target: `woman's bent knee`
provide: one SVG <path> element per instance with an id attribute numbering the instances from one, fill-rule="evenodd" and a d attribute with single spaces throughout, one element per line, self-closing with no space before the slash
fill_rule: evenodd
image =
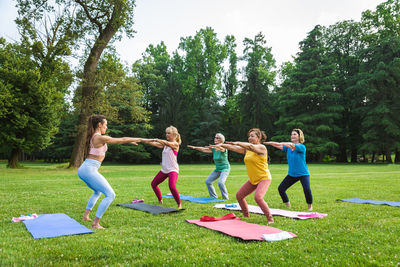
<path id="1" fill-rule="evenodd" d="M 264 202 L 264 200 L 263 196 L 256 196 L 255 194 L 254 198 L 257 204 L 260 203 Z"/>
<path id="2" fill-rule="evenodd" d="M 116 195 L 114 191 L 109 192 L 106 196 L 107 197 L 113 200 L 115 199 Z"/>

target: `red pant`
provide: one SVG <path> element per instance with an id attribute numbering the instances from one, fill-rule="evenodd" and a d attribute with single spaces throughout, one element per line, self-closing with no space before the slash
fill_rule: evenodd
<path id="1" fill-rule="evenodd" d="M 154 178 L 152 182 L 151 181 L 151 185 L 159 201 L 163 200 L 162 199 L 162 195 L 160 190 L 158 186 L 161 183 L 168 177 L 169 179 L 169 185 L 170 191 L 178 205 L 182 204 L 181 203 L 179 193 L 176 188 L 176 184 L 178 177 L 178 173 L 176 172 L 171 172 L 167 174 L 166 174 L 161 171 L 154 177 Z"/>
<path id="2" fill-rule="evenodd" d="M 266 216 L 268 220 L 271 220 L 272 218 L 269 208 L 267 204 L 264 200 L 264 197 L 269 186 L 271 182 L 271 180 L 262 180 L 256 185 L 251 184 L 248 180 L 243 186 L 242 186 L 236 194 L 236 197 L 241 208 L 242 212 L 245 217 L 249 216 L 248 206 L 245 197 L 252 193 L 254 191 L 256 192 L 255 193 L 254 197 L 256 202 L 262 210 L 263 212 Z"/>

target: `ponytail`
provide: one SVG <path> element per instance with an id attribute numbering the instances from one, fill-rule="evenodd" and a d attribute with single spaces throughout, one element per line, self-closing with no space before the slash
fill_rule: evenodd
<path id="1" fill-rule="evenodd" d="M 97 128 L 99 123 L 103 124 L 106 117 L 102 115 L 93 115 L 89 117 L 87 127 L 87 132 L 85 148 L 85 152 L 84 157 L 87 158 L 85 157 L 89 154 L 90 144 L 91 139 Z"/>
<path id="2" fill-rule="evenodd" d="M 176 140 L 180 146 L 181 143 L 181 138 L 179 133 L 177 133 L 176 136 Z"/>

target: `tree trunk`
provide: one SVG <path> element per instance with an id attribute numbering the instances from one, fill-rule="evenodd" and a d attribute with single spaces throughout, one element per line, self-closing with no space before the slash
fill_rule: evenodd
<path id="1" fill-rule="evenodd" d="M 374 163 L 375 157 L 375 152 L 372 153 L 371 163 Z"/>
<path id="2" fill-rule="evenodd" d="M 395 163 L 400 163 L 400 151 L 397 151 L 396 149 L 395 154 Z"/>
<path id="3" fill-rule="evenodd" d="M 78 131 L 70 161 L 69 167 L 73 167 L 78 168 L 82 163 L 84 159 L 84 152 L 86 140 L 88 118 L 93 114 L 96 103 L 96 93 L 98 89 L 96 85 L 96 71 L 100 57 L 107 45 L 118 29 L 112 26 L 118 18 L 113 16 L 114 20 L 112 19 L 100 34 L 93 46 L 84 67 L 82 86 L 82 98 L 80 104 L 80 111 L 78 125 Z"/>
<path id="4" fill-rule="evenodd" d="M 361 162 L 365 162 L 368 163 L 368 160 L 366 156 L 365 152 L 362 153 L 363 161 Z"/>
<path id="5" fill-rule="evenodd" d="M 340 149 L 340 151 L 337 157 L 337 160 L 335 161 L 342 163 L 346 163 L 348 162 L 346 150 L 346 147 L 342 146 Z"/>
<path id="6" fill-rule="evenodd" d="M 8 160 L 8 167 L 11 168 L 16 168 L 18 163 L 18 157 L 20 153 L 21 150 L 18 148 L 13 148 L 11 154 L 11 155 Z"/>
<path id="7" fill-rule="evenodd" d="M 356 149 L 353 148 L 351 151 L 351 163 L 357 163 L 357 154 L 358 154 Z"/>
<path id="8" fill-rule="evenodd" d="M 393 163 L 391 155 L 391 152 L 390 151 L 386 151 L 386 163 L 388 163 L 392 164 Z"/>
<path id="9" fill-rule="evenodd" d="M 318 155 L 318 163 L 322 163 L 322 162 L 324 155 L 321 151 Z"/>

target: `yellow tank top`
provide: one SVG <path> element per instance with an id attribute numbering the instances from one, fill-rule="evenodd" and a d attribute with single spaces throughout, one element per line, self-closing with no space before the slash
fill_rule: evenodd
<path id="1" fill-rule="evenodd" d="M 268 168 L 268 155 L 262 156 L 261 156 L 254 152 L 247 150 L 245 155 L 244 160 L 249 178 L 250 183 L 254 185 L 257 185 L 260 181 L 268 179 L 271 180 L 272 178 Z"/>

